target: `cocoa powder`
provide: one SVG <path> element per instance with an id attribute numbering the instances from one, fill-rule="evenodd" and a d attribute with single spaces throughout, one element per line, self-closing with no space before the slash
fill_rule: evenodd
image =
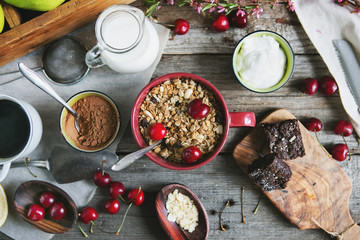
<path id="1" fill-rule="evenodd" d="M 107 100 L 99 96 L 92 95 L 82 98 L 72 105 L 72 108 L 79 113 L 80 119 L 80 125 L 79 132 L 75 129 L 74 118 L 71 114 L 68 114 L 65 121 L 65 130 L 69 138 L 74 141 L 77 147 L 86 150 L 92 150 L 101 148 L 109 142 L 116 133 L 118 125 L 119 119 L 115 109 Z"/>

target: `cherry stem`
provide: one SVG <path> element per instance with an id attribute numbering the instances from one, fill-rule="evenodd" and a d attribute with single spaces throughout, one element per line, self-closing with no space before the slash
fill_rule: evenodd
<path id="1" fill-rule="evenodd" d="M 220 227 L 222 231 L 226 231 L 226 227 L 225 229 L 224 226 L 222 224 L 222 216 L 223 212 L 228 205 L 229 205 L 230 201 L 227 201 L 224 207 L 220 210 L 219 219 Z"/>
<path id="2" fill-rule="evenodd" d="M 125 221 L 125 219 L 129 210 L 131 207 L 133 203 L 130 203 L 130 204 L 127 209 L 125 213 L 121 224 L 117 232 L 116 231 L 116 235 L 120 235 L 119 234 Z"/>
<path id="3" fill-rule="evenodd" d="M 91 221 L 91 225 L 89 231 L 89 232 L 93 234 L 94 232 L 93 233 L 93 228 L 95 224 Z"/>
<path id="4" fill-rule="evenodd" d="M 254 214 L 256 214 L 260 206 L 261 201 L 261 197 L 259 194 L 259 199 L 257 205 L 253 211 Z"/>
<path id="5" fill-rule="evenodd" d="M 103 160 L 102 163 L 102 176 L 104 176 L 104 166 L 107 161 L 105 160 Z"/>
<path id="6" fill-rule="evenodd" d="M 344 136 L 343 135 L 342 133 L 341 135 L 342 137 L 345 143 L 345 145 L 347 146 L 348 150 L 349 148 Z M 352 160 L 351 159 L 351 154 L 348 153 L 349 159 L 348 161 Z"/>
<path id="7" fill-rule="evenodd" d="M 24 162 L 26 167 L 29 172 L 33 177 L 37 178 L 37 174 L 36 176 L 30 169 L 27 163 L 28 162 L 30 162 L 30 158 L 26 158 L 28 157 L 24 158 Z"/>
<path id="8" fill-rule="evenodd" d="M 244 210 L 244 199 L 245 187 L 241 187 L 241 207 L 242 223 L 246 224 L 244 223 L 246 223 L 245 219 Z"/>
<path id="9" fill-rule="evenodd" d="M 110 234 L 114 234 L 114 232 L 110 232 L 106 231 L 99 227 L 92 221 L 89 223 L 91 223 L 91 227 L 93 227 L 93 226 L 99 230 L 105 233 Z"/>
<path id="10" fill-rule="evenodd" d="M 88 238 L 88 236 L 84 231 L 81 226 L 79 222 L 78 223 L 78 227 L 81 232 L 84 236 L 86 238 Z"/>
<path id="11" fill-rule="evenodd" d="M 119 193 L 118 197 L 125 203 L 127 203 L 131 201 L 126 201 Z"/>
<path id="12" fill-rule="evenodd" d="M 332 157 L 331 154 L 329 154 L 321 143 L 318 137 L 316 129 L 314 128 L 313 130 L 316 136 L 317 140 L 321 147 L 327 155 L 328 157 Z"/>

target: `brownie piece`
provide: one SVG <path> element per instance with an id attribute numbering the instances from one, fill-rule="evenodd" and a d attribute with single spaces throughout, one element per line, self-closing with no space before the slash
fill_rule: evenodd
<path id="1" fill-rule="evenodd" d="M 254 160 L 252 164 L 248 166 L 248 175 L 253 182 L 260 188 L 265 191 L 270 191 L 280 189 L 284 189 L 286 186 L 292 175 L 291 169 L 287 163 L 281 159 L 275 154 L 269 154 L 261 158 Z"/>
<path id="2" fill-rule="evenodd" d="M 261 124 L 261 125 L 265 132 L 265 138 L 269 145 L 271 153 L 277 153 L 280 158 L 284 160 L 293 159 L 304 156 L 305 155 L 305 151 L 302 140 L 301 134 L 298 123 L 298 119 L 289 119 L 291 120 L 286 120 L 278 123 L 270 124 L 265 123 Z"/>

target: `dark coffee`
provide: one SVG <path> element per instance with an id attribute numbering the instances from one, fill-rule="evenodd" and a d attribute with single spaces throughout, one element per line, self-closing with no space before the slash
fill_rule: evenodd
<path id="1" fill-rule="evenodd" d="M 30 132 L 30 123 L 28 118 L 25 112 L 21 106 L 11 101 L 7 100 L 0 100 L 0 158 L 8 158 L 14 156 L 18 154 L 23 150 L 27 143 L 29 138 Z"/>

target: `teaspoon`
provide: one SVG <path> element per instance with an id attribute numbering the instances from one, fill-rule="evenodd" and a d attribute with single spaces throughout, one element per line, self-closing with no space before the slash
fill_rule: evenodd
<path id="1" fill-rule="evenodd" d="M 75 120 L 75 127 L 77 131 L 78 132 L 79 132 L 80 120 L 79 114 L 64 101 L 54 90 L 43 78 L 34 71 L 29 68 L 22 63 L 18 63 L 18 67 L 21 73 L 31 82 L 56 100 L 61 104 L 74 116 Z"/>

